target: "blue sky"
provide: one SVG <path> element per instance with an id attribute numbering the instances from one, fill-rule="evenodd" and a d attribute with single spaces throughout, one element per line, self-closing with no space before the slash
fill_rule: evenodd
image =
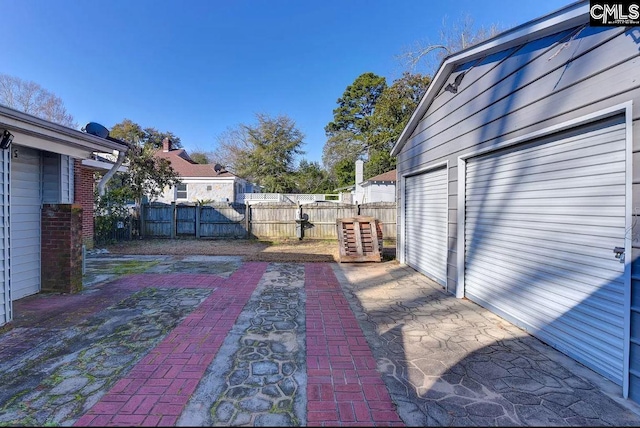
<path id="1" fill-rule="evenodd" d="M 187 151 L 212 151 L 219 135 L 239 124 L 255 124 L 255 113 L 290 116 L 305 135 L 305 159 L 320 162 L 325 141 L 324 126 L 333 119 L 332 112 L 345 89 L 362 73 L 371 72 L 386 77 L 388 84 L 401 75 L 404 67 L 397 57 L 420 41 L 437 41 L 443 18 L 452 23 L 459 16 L 467 14 L 479 25 L 497 24 L 502 28 L 513 27 L 571 4 L 572 0 L 460 0 L 456 1 L 408 0 L 174 0 L 0 0 L 2 23 L 0 72 L 35 82 L 59 96 L 80 127 L 93 120 L 109 128 L 127 117 L 145 127 L 152 127 L 178 135 Z"/>

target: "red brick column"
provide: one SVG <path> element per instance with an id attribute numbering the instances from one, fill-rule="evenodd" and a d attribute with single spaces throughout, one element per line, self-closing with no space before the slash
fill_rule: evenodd
<path id="1" fill-rule="evenodd" d="M 94 248 L 94 171 L 91 169 L 82 165 L 80 160 L 76 159 L 74 165 L 74 201 L 82 207 L 83 213 L 82 223 L 83 227 L 83 244 L 89 249 Z"/>
<path id="2" fill-rule="evenodd" d="M 74 293 L 82 290 L 82 232 L 83 228 L 82 217 L 83 210 L 80 206 L 68 204 L 44 204 L 42 211 L 41 262 L 41 288 L 43 292 L 55 292 Z"/>

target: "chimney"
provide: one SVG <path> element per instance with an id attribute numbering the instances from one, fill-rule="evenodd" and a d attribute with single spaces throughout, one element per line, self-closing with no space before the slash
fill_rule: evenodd
<path id="1" fill-rule="evenodd" d="M 162 142 L 163 146 L 163 152 L 169 152 L 171 149 L 171 140 L 167 137 L 165 137 Z"/>
<path id="2" fill-rule="evenodd" d="M 364 181 L 363 176 L 363 161 L 358 159 L 355 163 L 355 189 L 354 193 L 356 203 L 362 203 L 363 199 L 364 193 L 361 183 Z"/>

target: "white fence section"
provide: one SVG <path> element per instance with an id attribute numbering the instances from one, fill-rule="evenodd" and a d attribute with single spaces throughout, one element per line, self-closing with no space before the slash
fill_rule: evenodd
<path id="1" fill-rule="evenodd" d="M 311 203 L 321 201 L 331 201 L 343 203 L 352 203 L 349 198 L 350 194 L 343 193 L 335 194 L 293 194 L 271 193 L 245 193 L 240 195 L 239 194 L 238 202 L 251 204 L 268 202 L 269 203 L 287 203 L 300 204 Z"/>

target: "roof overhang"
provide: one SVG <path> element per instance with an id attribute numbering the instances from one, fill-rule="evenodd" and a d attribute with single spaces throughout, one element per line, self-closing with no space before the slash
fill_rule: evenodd
<path id="1" fill-rule="evenodd" d="M 0 106 L 0 128 L 8 130 L 14 137 L 13 144 L 71 156 L 75 158 L 90 159 L 93 152 L 103 152 L 126 151 L 128 147 L 122 144 L 44 120 L 36 117 L 4 106 Z"/>
<path id="2" fill-rule="evenodd" d="M 368 180 L 364 182 L 360 185 L 364 186 L 372 184 L 396 184 L 396 181 L 394 180 Z"/>
<path id="3" fill-rule="evenodd" d="M 94 159 L 83 159 L 81 163 L 84 166 L 95 169 L 104 170 L 110 170 L 114 167 L 115 163 L 107 162 Z M 118 168 L 118 172 L 124 172 L 128 171 L 128 167 L 123 165 Z"/>
<path id="4" fill-rule="evenodd" d="M 389 154 L 396 156 L 404 146 L 431 104 L 446 83 L 455 67 L 461 64 L 480 59 L 486 56 L 553 34 L 584 24 L 589 22 L 589 1 L 579 1 L 549 14 L 526 23 L 504 32 L 479 44 L 445 57 L 436 75 L 432 80 L 426 92 L 397 141 Z"/>

